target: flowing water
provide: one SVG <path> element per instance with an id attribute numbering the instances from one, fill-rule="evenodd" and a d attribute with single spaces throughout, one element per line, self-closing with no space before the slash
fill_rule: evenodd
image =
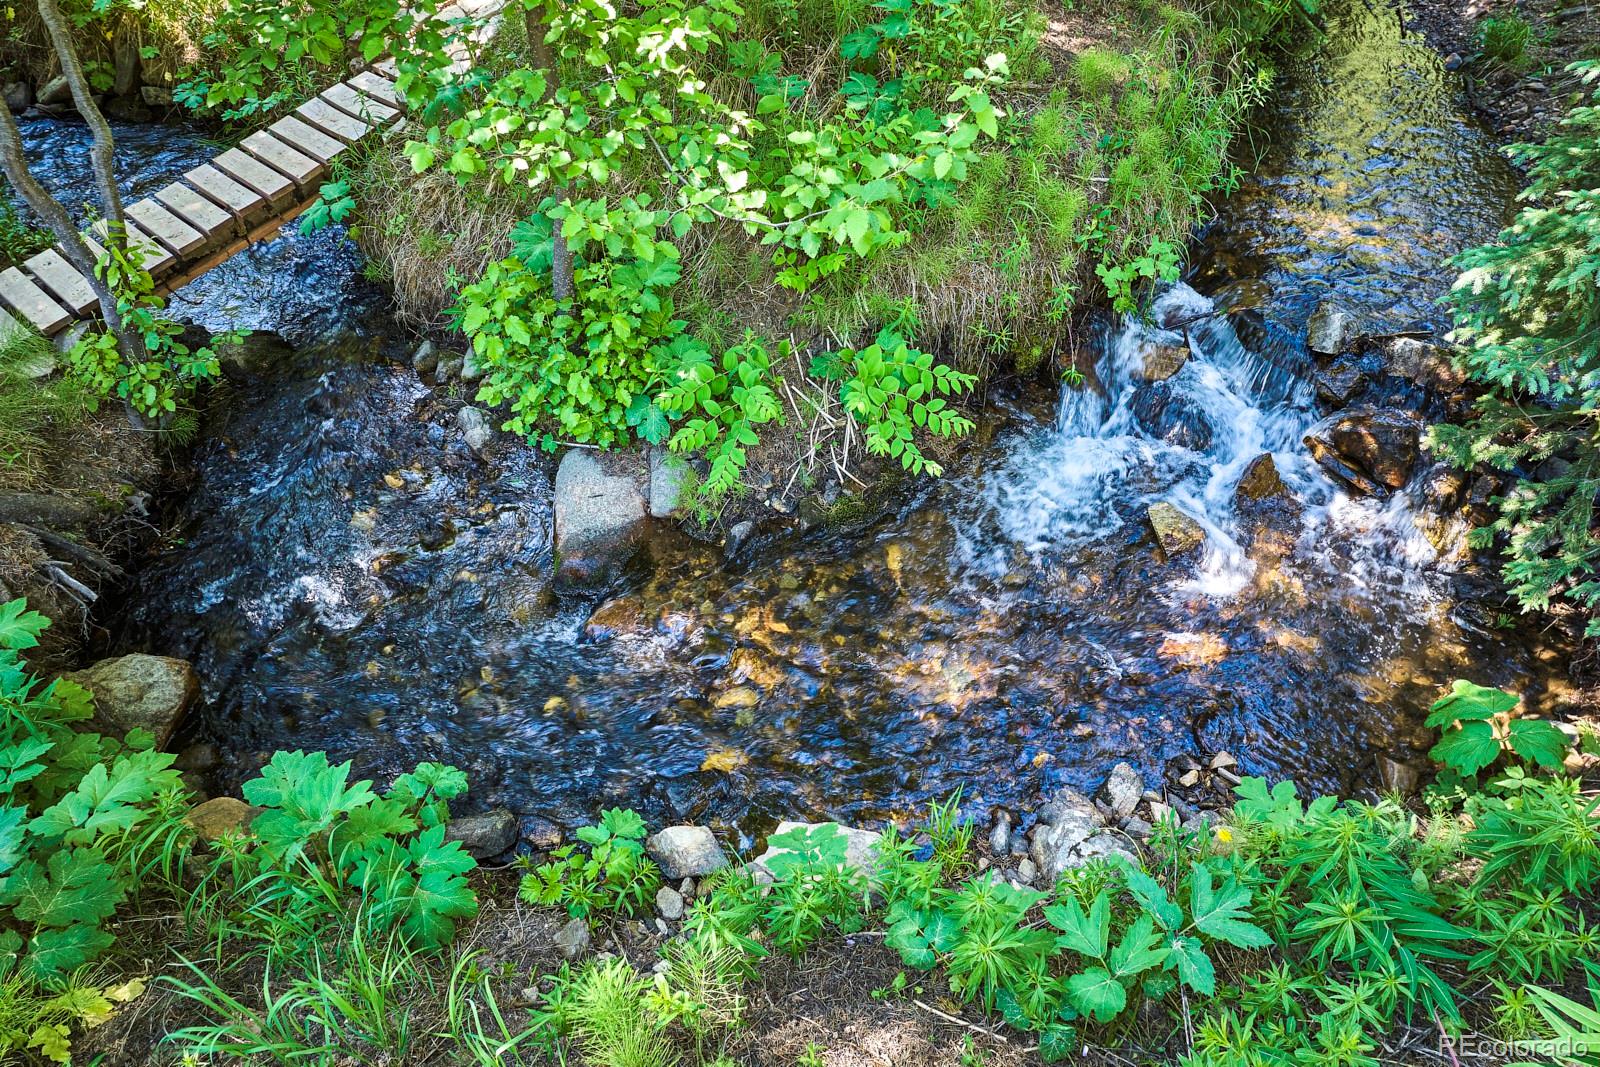
<path id="1" fill-rule="evenodd" d="M 178 295 L 200 323 L 277 330 L 288 342 L 231 371 L 165 541 L 131 590 L 117 645 L 191 657 L 205 682 L 205 707 L 185 731 L 222 749 L 221 787 L 236 785 L 275 747 L 323 747 L 381 779 L 428 758 L 468 769 L 476 802 L 575 823 L 612 803 L 754 830 L 778 814 L 865 818 L 903 811 L 961 785 L 970 804 L 1025 803 L 1056 783 L 1095 787 L 1116 759 L 1133 761 L 1153 784 L 1173 756 L 1228 750 L 1245 771 L 1349 790 L 1370 782 L 1375 754 L 1416 755 L 1427 742 L 1420 719 L 1440 687 L 1459 675 L 1524 691 L 1535 708 L 1563 698 L 1562 654 L 1521 629 L 1495 629 L 1503 601 L 1479 576 L 1453 573 L 1416 529 L 1411 497 L 1354 501 L 1323 476 L 1300 441 L 1318 414 L 1302 336 L 1312 306 L 1332 294 L 1382 326 L 1437 324 L 1443 257 L 1494 232 L 1516 187 L 1430 51 L 1404 37 L 1393 14 L 1357 6 L 1316 56 L 1288 73 L 1265 124 L 1277 138 L 1258 177 L 1227 202 L 1199 248 L 1191 279 L 1160 296 L 1148 322 L 1108 325 L 1086 388 L 1006 394 L 963 454 L 960 474 L 910 490 L 872 520 L 769 538 L 730 560 L 668 531 L 629 575 L 601 597 L 559 594 L 551 586 L 550 462 L 507 439 L 474 456 L 452 428 L 456 399 L 431 393 L 396 357 L 400 341 L 349 250 L 334 237 L 274 240 Z M 1151 432 L 1135 373 L 1152 343 L 1189 344 L 1189 362 L 1162 390 L 1184 433 Z M 1163 499 L 1196 516 L 1209 534 L 1203 554 L 1166 562 L 1152 549 L 1143 511 Z M 1257 516 L 1236 509 L 1233 490 L 1246 463 L 1270 451 L 1298 503 Z"/>

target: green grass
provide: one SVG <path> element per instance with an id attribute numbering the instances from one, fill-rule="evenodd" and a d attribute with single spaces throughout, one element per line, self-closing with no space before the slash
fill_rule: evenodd
<path id="1" fill-rule="evenodd" d="M 19 329 L 7 335 L 0 329 L 0 485 L 28 485 L 45 468 L 48 432 L 75 423 L 87 410 L 82 390 L 56 374 L 46 378 L 33 377 L 28 371 L 56 355 L 49 341 L 30 329 Z"/>

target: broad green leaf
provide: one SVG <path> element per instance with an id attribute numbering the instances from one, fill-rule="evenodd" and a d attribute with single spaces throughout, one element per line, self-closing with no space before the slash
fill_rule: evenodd
<path id="1" fill-rule="evenodd" d="M 1215 973 L 1213 965 L 1200 942 L 1192 937 L 1181 936 L 1170 939 L 1168 946 L 1170 953 L 1165 963 L 1166 970 L 1175 969 L 1184 984 L 1205 996 L 1213 995 L 1215 991 Z"/>
<path id="2" fill-rule="evenodd" d="M 1100 1022 L 1110 1022 L 1126 1007 L 1126 990 L 1108 971 L 1098 966 L 1069 977 L 1067 986 L 1069 1000 L 1079 1012 Z"/>
<path id="3" fill-rule="evenodd" d="M 1455 728 L 1448 728 L 1440 740 L 1430 751 L 1430 757 L 1467 776 L 1472 776 L 1491 764 L 1500 756 L 1501 748 L 1489 723 L 1480 721 L 1468 721 Z"/>
<path id="4" fill-rule="evenodd" d="M 1435 702 L 1425 723 L 1429 727 L 1442 727 L 1458 721 L 1483 721 L 1512 710 L 1518 702 L 1518 698 L 1499 689 L 1483 687 L 1463 679 L 1452 682 L 1451 692 Z"/>
<path id="5" fill-rule="evenodd" d="M 1566 736 L 1552 723 L 1537 719 L 1513 719 L 1509 725 L 1508 738 L 1511 749 L 1518 755 L 1543 767 L 1552 768 L 1561 766 L 1569 751 L 1570 744 Z"/>
<path id="6" fill-rule="evenodd" d="M 1207 935 L 1242 948 L 1263 948 L 1272 942 L 1264 931 L 1248 922 L 1251 891 L 1230 877 L 1225 880 L 1219 889 L 1214 891 L 1211 872 L 1203 865 L 1194 865 L 1191 876 L 1191 914 L 1194 926 Z"/>
<path id="7" fill-rule="evenodd" d="M 1110 919 L 1109 912 L 1110 901 L 1107 893 L 1103 891 L 1095 898 L 1086 916 L 1076 900 L 1068 897 L 1063 903 L 1046 907 L 1043 912 L 1046 920 L 1061 932 L 1056 941 L 1057 945 L 1090 959 L 1104 960 L 1109 936 Z"/>

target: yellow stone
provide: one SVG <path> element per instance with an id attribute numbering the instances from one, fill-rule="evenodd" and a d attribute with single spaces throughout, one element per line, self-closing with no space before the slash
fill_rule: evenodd
<path id="1" fill-rule="evenodd" d="M 714 706 L 718 708 L 748 708 L 756 706 L 759 702 L 759 694 L 749 687 L 745 686 L 739 686 L 721 693 L 715 698 Z"/>
<path id="2" fill-rule="evenodd" d="M 713 771 L 730 772 L 748 763 L 748 756 L 742 751 L 731 749 L 718 749 L 709 751 L 703 762 L 700 769 Z"/>

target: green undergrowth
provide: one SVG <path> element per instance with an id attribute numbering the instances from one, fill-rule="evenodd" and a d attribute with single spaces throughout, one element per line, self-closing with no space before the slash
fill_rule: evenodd
<path id="1" fill-rule="evenodd" d="M 9 331 L 0 328 L 0 486 L 16 489 L 29 486 L 45 471 L 50 452 L 48 443 L 50 435 L 74 425 L 87 411 L 87 400 L 78 384 L 58 376 L 41 376 L 40 369 L 52 365 L 57 357 L 49 341 L 30 329 L 20 328 Z"/>
<path id="2" fill-rule="evenodd" d="M 225 75 L 207 83 L 206 101 L 243 109 L 288 93 L 279 38 L 317 58 L 393 49 L 415 120 L 403 145 L 361 153 L 341 167 L 307 226 L 352 221 L 411 312 L 427 319 L 443 306 L 484 372 L 476 399 L 501 410 L 503 425 L 540 445 L 658 443 L 706 457 L 701 498 L 714 503 L 740 486 L 753 453 L 826 422 L 856 448 L 917 473 L 939 473 L 927 444 L 964 435 L 972 421 L 954 409 L 980 376 L 997 368 L 1031 371 L 1068 350 L 1074 314 L 1103 302 L 1134 311 L 1153 282 L 1176 278 L 1186 236 L 1236 180 L 1234 140 L 1270 78 L 1269 56 L 1310 23 L 1310 0 L 1216 0 L 1192 5 L 1148 2 L 1073 10 L 1055 29 L 1028 0 L 655 0 L 644 4 L 516 3 L 467 75 L 446 74 L 429 3 L 398 19 L 382 4 L 300 0 L 285 19 L 279 5 L 235 0 L 217 33 L 261 42 L 231 54 Z"/>
<path id="3" fill-rule="evenodd" d="M 654 914 L 662 877 L 646 849 L 647 823 L 628 809 L 612 809 L 547 858 L 498 875 L 481 871 L 446 833 L 449 805 L 470 787 L 459 770 L 427 763 L 379 788 L 318 753 L 278 752 L 245 787 L 234 825 L 196 839 L 187 790 L 167 755 L 137 730 L 120 739 L 93 732 L 94 696 L 78 685 L 32 677 L 21 659 L 48 623 L 16 600 L 0 609 L 0 1053 L 29 1062 L 93 1060 L 107 1035 L 151 1019 L 146 1063 L 535 1064 L 658 1067 L 743 1063 L 788 1020 L 753 1010 L 778 966 L 818 989 L 841 984 L 850 938 L 875 959 L 884 984 L 850 1013 L 905 1022 L 896 1005 L 923 998 L 1044 1063 L 1090 1054 L 1195 1067 L 1377 1065 L 1398 1041 L 1592 1040 L 1597 1016 L 1589 1005 L 1600 940 L 1591 918 L 1600 859 L 1600 801 L 1561 769 L 1574 747 L 1554 725 L 1520 715 L 1515 697 L 1459 681 L 1433 708 L 1441 773 L 1418 802 L 1303 799 L 1291 783 L 1243 779 L 1230 810 L 1206 824 L 1163 818 L 1133 859 L 1095 860 L 1039 887 L 1012 883 L 980 854 L 958 796 L 934 806 L 920 826 L 887 827 L 862 868 L 848 862 L 847 837 L 836 824 L 806 825 L 772 837 L 760 867 L 734 862 L 698 885 L 672 938 L 624 934 Z M 564 963 L 544 945 L 516 956 L 530 925 L 548 932 L 568 920 L 629 945 L 626 952 Z M 480 907 L 508 881 L 518 883 L 524 911 L 498 902 L 491 932 L 476 931 Z M 827 1050 L 812 1045 L 796 1062 L 828 1063 Z M 945 1022 L 910 1011 L 931 1032 Z"/>

